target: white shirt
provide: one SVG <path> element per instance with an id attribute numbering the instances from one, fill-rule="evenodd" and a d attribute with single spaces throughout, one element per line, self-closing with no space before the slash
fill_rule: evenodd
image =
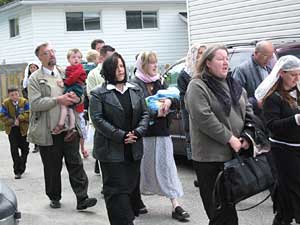
<path id="1" fill-rule="evenodd" d="M 134 87 L 134 85 L 127 82 L 126 82 L 124 86 L 122 91 L 116 88 L 116 86 L 112 84 L 108 84 L 107 86 L 107 90 L 114 90 L 114 89 L 122 94 L 123 94 L 130 88 Z"/>
<path id="2" fill-rule="evenodd" d="M 58 71 L 56 67 L 56 65 L 53 70 L 54 71 L 52 71 L 47 68 L 42 66 L 42 70 L 44 74 L 52 76 L 52 74 L 50 73 L 54 72 L 54 77 L 58 77 L 59 72 Z"/>

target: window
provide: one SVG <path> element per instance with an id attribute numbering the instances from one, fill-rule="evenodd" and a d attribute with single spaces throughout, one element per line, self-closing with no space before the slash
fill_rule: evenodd
<path id="1" fill-rule="evenodd" d="M 99 13 L 94 13 L 74 12 L 66 12 L 66 17 L 67 31 L 75 31 L 94 30 L 100 30 L 100 17 Z"/>
<path id="2" fill-rule="evenodd" d="M 15 19 L 10 19 L 9 22 L 10 33 L 10 37 L 15 37 L 19 35 L 19 19 L 17 18 L 13 18 Z"/>
<path id="3" fill-rule="evenodd" d="M 126 17 L 127 29 L 133 29 L 152 28 L 157 28 L 157 12 L 155 11 L 126 11 Z"/>

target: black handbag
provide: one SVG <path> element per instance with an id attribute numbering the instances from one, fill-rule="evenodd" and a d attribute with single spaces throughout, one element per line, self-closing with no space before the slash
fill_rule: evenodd
<path id="1" fill-rule="evenodd" d="M 217 209 L 221 208 L 225 200 L 227 205 L 228 204 L 234 205 L 241 201 L 259 193 L 273 186 L 274 182 L 273 176 L 268 162 L 265 154 L 261 154 L 254 157 L 254 156 L 247 157 L 245 156 L 241 156 L 237 153 L 234 153 L 234 158 L 231 160 L 224 163 L 224 169 L 218 175 L 216 180 L 214 189 L 213 194 L 213 201 L 215 204 Z M 268 198 L 259 203 L 254 206 L 254 207 L 260 204 Z"/>

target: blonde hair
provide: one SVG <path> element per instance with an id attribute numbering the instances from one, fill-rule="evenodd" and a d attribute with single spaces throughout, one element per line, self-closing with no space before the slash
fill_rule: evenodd
<path id="1" fill-rule="evenodd" d="M 82 54 L 80 50 L 76 48 L 72 48 L 74 49 L 69 49 L 67 55 L 67 59 L 69 59 L 72 53 L 73 54 L 80 53 L 81 54 L 81 58 L 82 58 Z"/>
<path id="2" fill-rule="evenodd" d="M 141 62 L 141 66 L 142 70 L 146 73 L 148 73 L 148 66 L 150 62 L 150 60 L 153 56 L 157 62 L 157 54 L 155 52 L 151 51 L 146 51 L 141 53 L 140 54 Z"/>
<path id="3" fill-rule="evenodd" d="M 100 56 L 100 53 L 96 50 L 92 49 L 88 51 L 86 57 L 87 62 L 92 62 L 96 63 L 98 60 Z"/>

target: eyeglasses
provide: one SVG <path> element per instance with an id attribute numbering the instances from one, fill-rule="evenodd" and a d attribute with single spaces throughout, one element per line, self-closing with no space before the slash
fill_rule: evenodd
<path id="1" fill-rule="evenodd" d="M 49 50 L 48 50 L 40 54 L 40 55 L 45 56 L 49 56 L 51 53 L 52 55 L 56 53 L 56 50 L 52 49 L 51 49 Z"/>
<path id="2" fill-rule="evenodd" d="M 264 60 L 268 60 L 272 59 L 273 55 L 274 54 L 270 55 L 266 55 L 260 52 L 260 54 Z"/>

